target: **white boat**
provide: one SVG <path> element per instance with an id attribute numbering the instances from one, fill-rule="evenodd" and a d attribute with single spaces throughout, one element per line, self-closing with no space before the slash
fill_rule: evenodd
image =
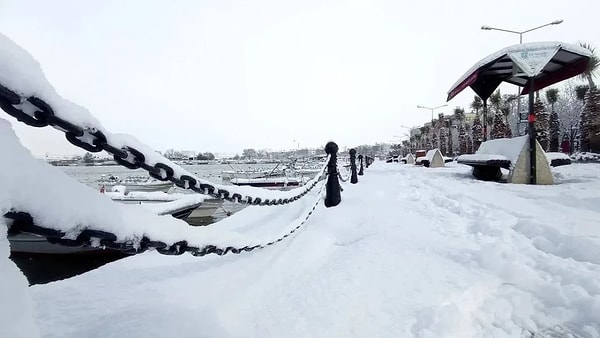
<path id="1" fill-rule="evenodd" d="M 250 178 L 234 178 L 230 180 L 231 184 L 239 186 L 248 186 L 265 188 L 272 189 L 279 189 L 283 190 L 298 187 L 303 185 L 310 180 L 310 177 L 294 177 L 280 176 L 278 177 L 272 177 Z"/>
<path id="2" fill-rule="evenodd" d="M 116 186 L 125 186 L 128 191 L 138 191 L 151 192 L 158 191 L 167 192 L 174 187 L 174 183 L 161 181 L 145 176 L 130 176 L 123 178 L 113 175 L 108 175 L 104 174 L 98 181 L 99 190 L 102 192 L 107 191 L 112 191 L 112 188 Z"/>

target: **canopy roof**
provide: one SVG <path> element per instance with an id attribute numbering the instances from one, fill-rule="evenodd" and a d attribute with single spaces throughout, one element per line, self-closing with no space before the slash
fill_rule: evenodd
<path id="1" fill-rule="evenodd" d="M 486 100 L 503 81 L 523 87 L 522 94 L 528 94 L 530 81 L 534 79 L 533 90 L 535 91 L 579 74 L 585 71 L 592 53 L 587 49 L 576 45 L 559 42 L 533 42 L 510 46 L 489 55 L 477 63 L 462 76 L 448 91 L 447 102 L 467 87 L 471 87 L 481 99 Z"/>

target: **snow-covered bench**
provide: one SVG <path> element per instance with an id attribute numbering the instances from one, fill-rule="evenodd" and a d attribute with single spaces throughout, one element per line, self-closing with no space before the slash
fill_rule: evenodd
<path id="1" fill-rule="evenodd" d="M 427 151 L 426 155 L 422 157 L 417 158 L 416 162 L 417 164 L 419 163 L 426 167 L 443 167 L 445 163 L 444 157 L 442 155 L 439 149 L 434 149 Z"/>
<path id="2" fill-rule="evenodd" d="M 476 178 L 484 180 L 499 180 L 502 176 L 501 168 L 509 170 L 508 183 L 520 183 L 524 184 L 528 183 L 529 156 L 528 137 L 523 136 L 509 139 L 497 139 L 484 142 L 475 154 L 462 155 L 458 157 L 457 162 L 463 164 L 473 167 L 473 174 Z M 550 170 L 550 166 L 557 166 L 571 164 L 571 160 L 566 154 L 558 153 L 545 153 L 536 140 L 536 176 L 538 184 L 553 184 L 553 179 Z"/>

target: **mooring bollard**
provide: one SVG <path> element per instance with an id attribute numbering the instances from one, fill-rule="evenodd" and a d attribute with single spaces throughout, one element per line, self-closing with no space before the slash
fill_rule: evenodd
<path id="1" fill-rule="evenodd" d="M 341 201 L 341 187 L 338 179 L 337 160 L 338 145 L 333 142 L 328 142 L 325 147 L 325 150 L 328 155 L 330 155 L 330 159 L 327 165 L 328 175 L 326 185 L 326 189 L 325 206 L 330 207 L 337 206 Z"/>
<path id="2" fill-rule="evenodd" d="M 355 163 L 356 157 L 356 150 L 354 149 L 350 149 L 349 153 L 350 155 L 350 159 L 351 177 L 350 181 L 352 184 L 356 184 L 358 181 L 357 175 L 356 162 Z"/>
<path id="3" fill-rule="evenodd" d="M 364 174 L 363 169 L 363 156 L 361 153 L 359 156 L 358 154 L 358 158 L 360 163 L 360 168 L 358 174 L 362 176 Z"/>
<path id="4" fill-rule="evenodd" d="M 373 160 L 373 158 L 367 155 L 365 158 L 366 164 L 366 168 L 367 168 L 372 164 Z"/>

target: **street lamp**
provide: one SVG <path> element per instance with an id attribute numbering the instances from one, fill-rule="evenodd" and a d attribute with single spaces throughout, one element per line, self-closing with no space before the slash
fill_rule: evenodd
<path id="1" fill-rule="evenodd" d="M 418 108 L 424 109 L 431 110 L 431 119 L 433 125 L 434 116 L 433 118 L 433 116 L 434 110 L 442 107 L 446 107 L 447 105 L 448 104 L 443 104 L 445 105 L 442 105 L 432 108 L 419 105 L 417 105 L 417 109 Z"/>
<path id="2" fill-rule="evenodd" d="M 512 33 L 517 34 L 519 35 L 520 39 L 519 43 L 522 44 L 522 37 L 524 33 L 530 32 L 550 25 L 557 25 L 563 22 L 563 20 L 559 19 L 546 24 L 529 29 L 522 31 L 516 31 L 499 28 L 492 27 L 485 25 L 484 25 L 480 28 L 483 30 L 494 30 Z"/>
<path id="3" fill-rule="evenodd" d="M 517 34 L 519 35 L 519 44 L 522 44 L 523 38 L 522 40 L 523 34 L 551 25 L 557 25 L 562 23 L 563 21 L 562 19 L 558 19 L 546 24 L 522 31 L 516 31 L 499 28 L 492 27 L 484 25 L 480 28 L 483 30 L 494 30 Z M 517 95 L 518 99 L 517 106 L 517 113 L 520 122 L 521 120 L 521 111 L 520 90 L 520 86 L 517 86 Z M 520 128 L 519 129 L 520 132 Z"/>

